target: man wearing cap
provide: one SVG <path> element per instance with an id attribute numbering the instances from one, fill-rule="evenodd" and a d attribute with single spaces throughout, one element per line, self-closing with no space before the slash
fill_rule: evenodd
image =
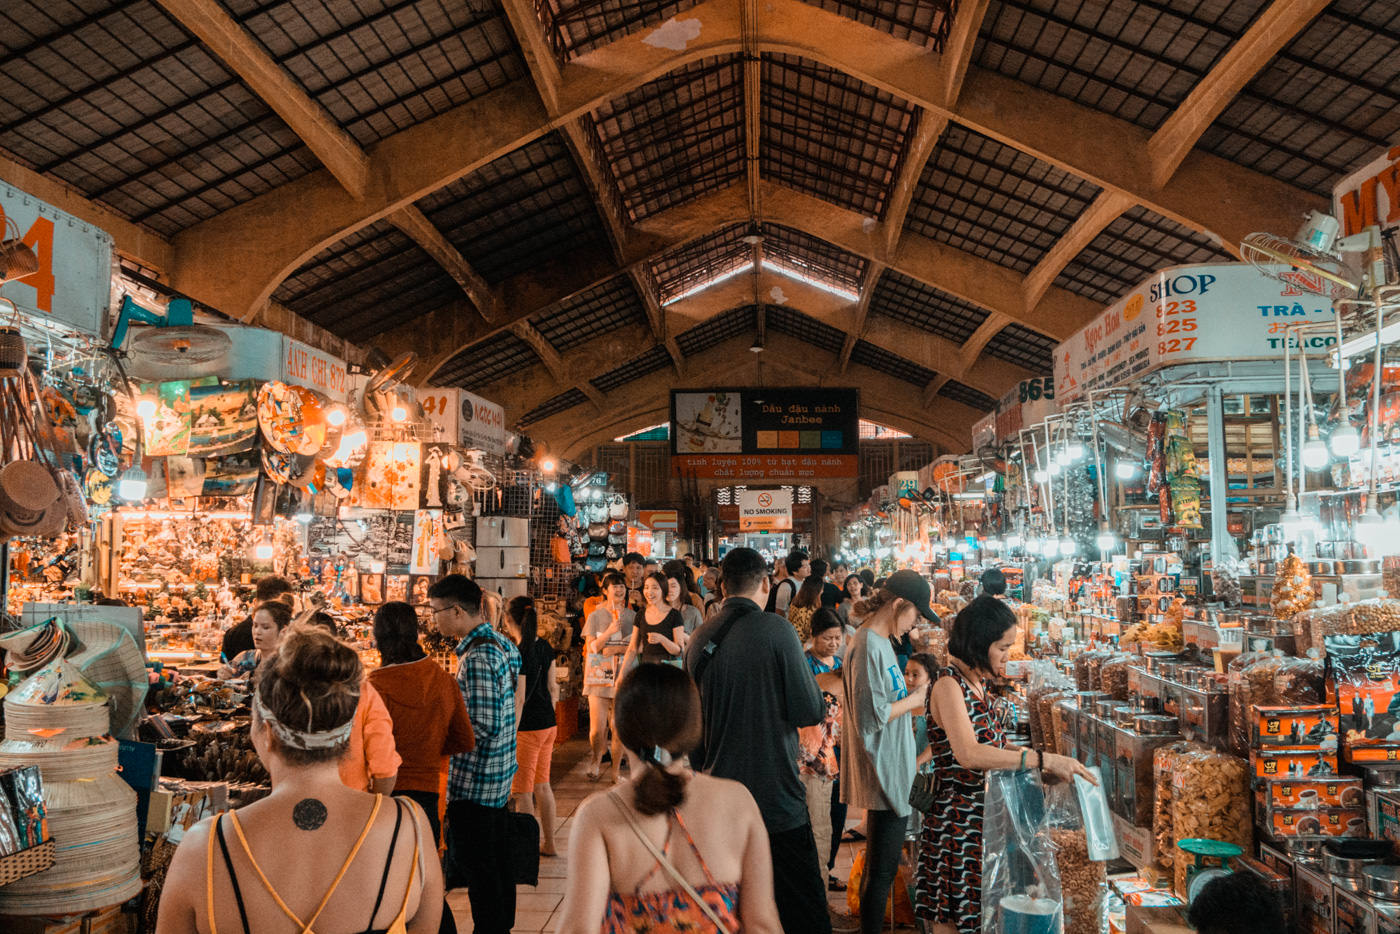
<path id="1" fill-rule="evenodd" d="M 775 901 L 784 930 L 790 934 L 827 934 L 831 929 L 824 882 L 798 768 L 798 728 L 821 723 L 825 711 L 820 693 L 806 662 L 795 630 L 783 617 L 763 611 L 770 590 L 764 558 L 752 548 L 734 548 L 721 561 L 721 583 L 727 598 L 716 613 L 692 633 L 684 664 L 698 685 L 702 714 L 702 742 L 693 760 L 704 772 L 744 783 L 756 801 L 768 833 L 773 867 Z"/>
<path id="2" fill-rule="evenodd" d="M 887 898 L 894 881 L 911 809 L 908 800 L 916 769 L 916 745 L 910 716 L 924 709 L 929 687 L 911 695 L 891 641 L 904 637 L 920 616 L 938 623 L 930 602 L 930 583 L 913 570 L 900 570 L 889 576 L 866 602 L 872 608 L 850 643 L 842 672 L 844 694 L 840 765 L 841 800 L 849 806 L 866 809 L 867 840 L 861 890 L 861 930 L 867 934 L 880 932 Z"/>

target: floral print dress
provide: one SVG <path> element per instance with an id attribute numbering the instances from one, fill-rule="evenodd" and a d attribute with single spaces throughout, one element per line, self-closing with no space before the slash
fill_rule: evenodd
<path id="1" fill-rule="evenodd" d="M 984 772 L 962 768 L 955 760 L 946 732 L 937 724 L 926 705 L 927 727 L 933 770 L 938 777 L 933 808 L 926 816 L 920 838 L 915 890 L 915 915 L 935 923 L 954 924 L 960 934 L 978 934 L 981 930 L 981 899 L 983 852 L 982 840 L 985 782 Z M 977 742 L 997 746 L 1005 745 L 1005 726 L 995 699 L 977 694 L 958 670 L 949 665 L 939 672 L 939 677 L 952 677 L 960 685 Z"/>
<path id="2" fill-rule="evenodd" d="M 712 934 L 716 927 L 704 911 L 687 892 L 679 888 L 663 891 L 645 892 L 639 891 L 662 868 L 657 863 L 631 894 L 610 893 L 602 928 L 602 934 Z M 717 885 L 678 811 L 670 811 L 671 824 L 662 853 L 669 858 L 674 828 L 679 828 L 703 869 L 706 883 L 694 887 L 698 895 L 730 931 L 737 932 L 741 929 L 738 915 L 739 888 L 737 884 Z"/>

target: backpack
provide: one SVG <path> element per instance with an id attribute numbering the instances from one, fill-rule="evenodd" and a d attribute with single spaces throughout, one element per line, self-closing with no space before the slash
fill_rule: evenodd
<path id="1" fill-rule="evenodd" d="M 765 609 L 766 612 L 777 613 L 776 602 L 778 591 L 785 585 L 791 585 L 792 589 L 788 599 L 789 606 L 797 591 L 797 583 L 791 578 L 786 578 L 775 587 L 771 589 Z"/>

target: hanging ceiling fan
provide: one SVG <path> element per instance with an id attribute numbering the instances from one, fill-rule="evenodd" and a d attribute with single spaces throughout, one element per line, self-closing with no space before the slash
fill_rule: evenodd
<path id="1" fill-rule="evenodd" d="M 1377 233 L 1370 230 L 1338 240 L 1339 224 L 1335 218 L 1317 211 L 1310 211 L 1293 240 L 1262 231 L 1250 234 L 1240 243 L 1241 257 L 1265 275 L 1305 292 L 1338 301 L 1356 298 L 1362 295 L 1367 282 L 1385 282 L 1384 260 L 1380 259 L 1380 268 L 1357 268 L 1342 255 L 1366 252 L 1380 246 L 1372 241 Z"/>

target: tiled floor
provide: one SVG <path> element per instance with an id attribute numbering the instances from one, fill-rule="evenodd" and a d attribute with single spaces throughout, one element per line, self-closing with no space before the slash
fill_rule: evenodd
<path id="1" fill-rule="evenodd" d="M 606 777 L 602 783 L 589 782 L 586 777 L 587 743 L 582 739 L 572 739 L 556 749 L 552 766 L 552 783 L 556 797 L 559 822 L 555 840 L 561 856 L 541 859 L 539 886 L 518 888 L 516 922 L 512 931 L 531 934 L 554 931 L 559 919 L 559 910 L 565 890 L 567 870 L 567 840 L 572 817 L 578 806 L 589 795 L 607 788 Z M 473 930 L 467 890 L 459 889 L 448 893 L 447 900 L 453 911 L 460 934 L 467 934 Z M 839 878 L 848 878 L 856 846 L 848 843 L 842 846 L 837 858 L 836 871 Z M 830 904 L 839 911 L 846 912 L 845 893 L 831 893 Z M 856 812 L 847 825 L 858 823 L 861 812 Z"/>

